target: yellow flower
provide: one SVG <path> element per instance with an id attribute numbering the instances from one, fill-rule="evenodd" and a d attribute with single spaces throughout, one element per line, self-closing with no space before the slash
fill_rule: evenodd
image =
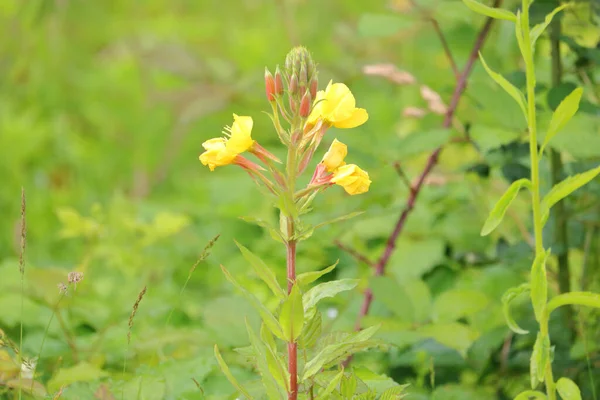
<path id="1" fill-rule="evenodd" d="M 331 182 L 343 187 L 346 192 L 351 195 L 361 194 L 367 192 L 371 183 L 368 173 L 357 166 L 353 164 L 349 164 L 339 167 L 334 173 Z"/>
<path id="2" fill-rule="evenodd" d="M 238 155 L 250 149 L 255 142 L 251 137 L 251 132 L 253 124 L 252 118 L 248 116 L 239 116 L 233 113 L 234 121 L 231 127 L 226 127 L 224 133 L 228 138 L 215 138 L 205 141 L 202 145 L 206 151 L 201 154 L 199 158 L 203 165 L 207 165 L 212 172 L 216 167 L 232 164 Z"/>
<path id="3" fill-rule="evenodd" d="M 336 139 L 335 138 L 329 149 L 325 154 L 323 158 L 322 163 L 326 168 L 327 172 L 332 172 L 345 164 L 344 160 L 347 154 L 347 146 L 341 142 Z"/>
<path id="4" fill-rule="evenodd" d="M 356 104 L 355 99 L 349 88 L 344 83 L 336 83 L 334 84 L 330 81 L 325 91 L 319 91 L 316 96 L 314 108 L 308 118 L 308 124 L 315 125 L 320 118 L 327 123 L 338 128 L 352 128 L 361 125 L 367 121 L 368 117 L 367 110 L 360 108 L 356 108 Z"/>

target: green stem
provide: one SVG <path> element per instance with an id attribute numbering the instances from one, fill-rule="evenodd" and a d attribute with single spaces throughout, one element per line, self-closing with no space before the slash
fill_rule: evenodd
<path id="1" fill-rule="evenodd" d="M 523 31 L 523 55 L 526 67 L 527 95 L 527 106 L 531 169 L 531 186 L 535 247 L 535 252 L 536 256 L 544 251 L 543 236 L 543 223 L 541 215 L 540 198 L 540 187 L 539 166 L 536 119 L 535 87 L 536 85 L 535 68 L 530 34 L 529 15 L 530 0 L 523 0 L 522 4 L 523 20 L 522 33 Z M 549 363 L 545 372 L 545 381 L 548 400 L 556 400 L 556 392 L 552 369 L 552 363 Z M 540 323 L 540 331 L 542 335 L 548 335 L 548 318 L 541 318 Z"/>

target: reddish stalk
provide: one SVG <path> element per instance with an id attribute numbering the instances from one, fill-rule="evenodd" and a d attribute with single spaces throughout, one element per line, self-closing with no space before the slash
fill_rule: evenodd
<path id="1" fill-rule="evenodd" d="M 288 368 L 290 375 L 290 389 L 288 395 L 288 400 L 296 400 L 298 395 L 297 380 L 297 343 L 291 341 L 288 345 Z M 296 279 L 296 240 L 289 240 L 286 245 L 287 251 L 287 258 L 286 262 L 287 268 L 288 294 L 290 294 Z M 288 222 L 288 230 L 292 232 L 294 231 L 293 226 L 293 220 L 289 219 Z"/>
<path id="2" fill-rule="evenodd" d="M 385 250 L 375 265 L 375 275 L 380 276 L 385 273 L 385 269 L 396 246 L 397 240 L 403 230 L 406 221 L 413 208 L 426 179 L 438 161 L 443 146 L 440 146 L 431 153 L 425 166 L 415 183 L 411 187 L 410 193 L 405 206 L 396 223 L 393 230 L 388 239 Z M 450 101 L 443 123 L 443 128 L 450 128 L 455 113 L 462 95 L 466 88 L 468 78 L 478 57 L 478 54 L 486 39 L 493 23 L 493 19 L 488 18 L 479 33 L 475 43 L 464 68 L 458 77 L 458 81 Z M 355 330 L 360 330 L 363 318 L 368 314 L 374 295 L 371 289 L 367 289 L 364 295 L 364 299 L 355 326 Z M 495 0 L 494 7 L 498 7 L 503 0 Z M 350 362 L 350 358 L 343 363 L 346 365 Z"/>

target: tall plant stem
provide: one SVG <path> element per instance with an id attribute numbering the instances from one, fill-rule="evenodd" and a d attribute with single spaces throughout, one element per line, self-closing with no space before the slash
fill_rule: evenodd
<path id="1" fill-rule="evenodd" d="M 570 275 L 569 262 L 568 219 L 564 202 L 558 202 L 554 207 L 555 219 L 554 242 L 558 245 L 559 249 L 557 253 L 558 265 L 558 280 L 560 293 L 566 293 L 570 291 Z M 561 21 L 559 18 L 555 18 L 550 27 L 552 85 L 557 86 L 561 83 L 562 77 L 562 65 L 560 47 Z M 551 148 L 550 153 L 551 177 L 553 186 L 561 181 L 563 173 L 563 163 L 561 153 Z M 573 309 L 570 307 L 565 307 L 566 318 L 568 327 L 573 335 L 575 328 L 573 316 Z"/>
<path id="2" fill-rule="evenodd" d="M 288 396 L 288 400 L 296 400 L 298 395 L 297 382 L 297 342 L 288 342 L 288 367 L 290 375 L 290 388 Z M 287 249 L 287 270 L 288 290 L 288 294 L 291 293 L 292 288 L 296 278 L 296 240 L 289 240 L 286 245 Z M 288 230 L 293 230 L 293 221 L 290 217 L 288 220 Z"/>
<path id="3" fill-rule="evenodd" d="M 523 0 L 522 5 L 522 18 L 524 22 L 522 27 L 523 35 L 523 55 L 526 67 L 527 97 L 527 109 L 530 151 L 531 173 L 531 191 L 535 245 L 535 253 L 536 257 L 545 251 L 543 243 L 543 226 L 541 213 L 540 196 L 539 159 L 537 136 L 535 93 L 536 80 L 532 46 L 531 41 L 529 21 L 529 0 Z M 545 372 L 545 381 L 548 400 L 556 400 L 556 392 L 552 369 L 552 363 L 548 363 Z M 548 335 L 548 317 L 544 316 L 540 321 L 540 331 L 543 336 Z"/>

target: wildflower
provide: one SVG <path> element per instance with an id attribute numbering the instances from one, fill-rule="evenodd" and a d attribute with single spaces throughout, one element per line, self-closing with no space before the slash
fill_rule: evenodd
<path id="1" fill-rule="evenodd" d="M 347 154 L 347 146 L 341 142 L 336 139 L 335 138 L 329 149 L 324 156 L 322 162 L 328 172 L 332 172 L 345 164 L 344 160 Z"/>
<path id="2" fill-rule="evenodd" d="M 349 164 L 339 167 L 334 173 L 331 182 L 343 187 L 346 192 L 351 195 L 361 194 L 367 192 L 371 183 L 368 173 L 357 166 L 353 164 Z"/>
<path id="3" fill-rule="evenodd" d="M 212 172 L 217 167 L 234 163 L 240 154 L 250 149 L 255 142 L 251 137 L 251 132 L 253 124 L 252 118 L 248 116 L 239 116 L 233 113 L 234 121 L 231 127 L 226 127 L 223 133 L 228 137 L 224 138 L 215 138 L 205 141 L 202 145 L 206 151 L 201 154 L 199 158 L 203 165 L 207 165 Z"/>
<path id="4" fill-rule="evenodd" d="M 367 121 L 368 117 L 367 110 L 360 108 L 356 108 L 355 98 L 348 87 L 342 83 L 337 83 L 333 84 L 331 80 L 324 91 L 317 91 L 313 109 L 308 119 L 308 124 L 312 125 L 316 125 L 319 120 L 323 120 L 329 125 L 339 128 L 352 128 L 361 125 Z"/>

